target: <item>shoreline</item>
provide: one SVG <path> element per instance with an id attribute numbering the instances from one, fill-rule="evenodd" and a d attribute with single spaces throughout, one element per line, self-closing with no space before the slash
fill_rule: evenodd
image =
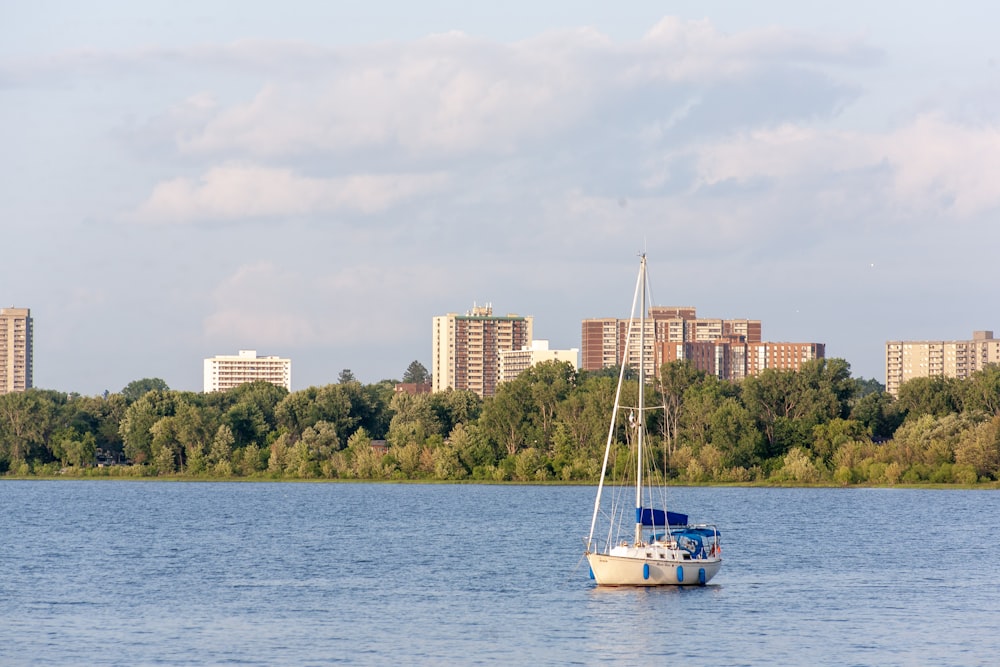
<path id="1" fill-rule="evenodd" d="M 456 485 L 558 487 L 595 487 L 596 482 L 550 480 L 544 481 L 485 480 L 388 479 L 364 479 L 330 478 L 315 479 L 297 478 L 241 477 L 208 477 L 179 475 L 157 476 L 99 475 L 76 475 L 16 476 L 2 475 L 0 481 L 92 481 L 96 482 L 109 481 L 187 483 L 237 483 L 345 484 L 432 485 Z M 848 484 L 816 483 L 810 484 L 766 482 L 673 483 L 667 482 L 665 486 L 673 488 L 691 488 L 842 489 L 977 490 L 989 491 L 1000 490 L 1000 480 L 976 484 L 956 484 L 938 483 L 916 484 Z"/>

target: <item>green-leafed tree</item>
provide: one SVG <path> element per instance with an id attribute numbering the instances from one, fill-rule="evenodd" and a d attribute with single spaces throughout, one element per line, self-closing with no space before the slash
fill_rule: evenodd
<path id="1" fill-rule="evenodd" d="M 435 393 L 430 395 L 430 404 L 441 426 L 441 433 L 447 437 L 455 427 L 461 424 L 470 424 L 475 422 L 481 413 L 483 401 L 476 393 L 466 390 L 454 390 L 449 388 L 445 391 Z"/>
<path id="2" fill-rule="evenodd" d="M 56 422 L 57 409 L 48 394 L 35 389 L 22 392 L 16 392 L 0 395 L 0 466 L 6 466 L 13 463 L 24 463 L 36 453 L 40 454 L 46 443 L 48 434 L 52 432 Z"/>
<path id="3" fill-rule="evenodd" d="M 152 439 L 150 445 L 151 460 L 157 472 L 162 475 L 168 475 L 180 471 L 184 465 L 184 451 L 177 434 L 177 421 L 175 416 L 165 416 L 156 421 L 150 428 Z"/>
<path id="4" fill-rule="evenodd" d="M 539 444 L 545 451 L 551 448 L 558 407 L 576 387 L 577 372 L 573 365 L 567 362 L 549 361 L 534 365 L 523 372 L 515 381 L 526 383 L 533 404 L 531 414 L 537 432 L 540 438 Z"/>
<path id="5" fill-rule="evenodd" d="M 134 380 L 124 387 L 121 392 L 127 403 L 131 404 L 150 391 L 168 392 L 169 388 L 166 382 L 159 378 L 143 378 L 145 379 Z"/>
<path id="6" fill-rule="evenodd" d="M 760 462 L 757 455 L 761 448 L 763 438 L 750 413 L 736 397 L 725 397 L 712 414 L 709 423 L 709 435 L 711 444 L 718 449 L 722 457 L 724 467 L 749 469 Z"/>
<path id="7" fill-rule="evenodd" d="M 233 405 L 241 404 L 254 406 L 260 413 L 268 430 L 274 430 L 277 424 L 275 416 L 276 408 L 289 393 L 286 388 L 264 381 L 254 381 L 256 382 L 245 383 L 226 392 L 224 397 Z"/>
<path id="8" fill-rule="evenodd" d="M 339 384 L 320 387 L 312 387 L 286 396 L 275 409 L 277 423 L 291 435 L 294 441 L 300 438 L 305 429 L 315 426 L 318 422 L 322 421 L 332 425 L 338 435 L 341 448 L 345 447 L 349 436 L 356 430 L 360 420 L 352 412 L 352 395 L 358 387 L 351 384 Z"/>
<path id="9" fill-rule="evenodd" d="M 263 412 L 258 406 L 251 402 L 238 402 L 229 409 L 222 417 L 223 423 L 229 426 L 235 440 L 235 445 L 238 449 L 251 443 L 266 444 L 270 430 Z"/>
<path id="10" fill-rule="evenodd" d="M 757 421 L 760 429 L 765 437 L 765 449 L 761 452 L 762 458 L 767 459 L 781 455 L 787 450 L 778 439 L 780 421 L 788 418 L 788 414 L 794 414 L 799 396 L 795 386 L 796 382 L 794 372 L 772 369 L 765 369 L 759 375 L 748 377 L 742 382 L 742 395 L 744 404 Z"/>
<path id="11" fill-rule="evenodd" d="M 579 373 L 576 390 L 559 403 L 557 410 L 558 424 L 562 425 L 576 455 L 591 458 L 599 457 L 603 451 L 609 430 L 609 420 L 613 408 L 616 379 L 606 375 L 591 373 Z"/>
<path id="12" fill-rule="evenodd" d="M 442 425 L 433 408 L 433 400 L 432 395 L 399 393 L 394 396 L 391 402 L 391 409 L 393 413 L 387 437 L 388 443 L 394 447 L 402 447 L 411 443 L 422 447 L 429 437 L 435 435 L 442 435 Z"/>
<path id="13" fill-rule="evenodd" d="M 965 409 L 981 411 L 989 415 L 1000 415 L 1000 364 L 988 364 L 985 368 L 972 374 L 963 384 L 963 404 Z"/>
<path id="14" fill-rule="evenodd" d="M 78 434 L 93 433 L 95 440 L 95 446 L 105 451 L 121 453 L 123 445 L 119 427 L 127 408 L 127 402 L 122 394 L 110 394 L 106 397 L 79 397 L 70 404 L 69 424 Z"/>
<path id="15" fill-rule="evenodd" d="M 904 416 L 900 411 L 894 398 L 886 392 L 871 392 L 854 401 L 851 409 L 850 418 L 860 423 L 869 429 L 873 437 L 880 439 L 890 438 L 902 422 Z"/>
<path id="16" fill-rule="evenodd" d="M 153 439 L 152 426 L 162 418 L 173 415 L 176 409 L 176 397 L 174 392 L 153 390 L 146 393 L 129 405 L 120 424 L 119 431 L 122 438 L 124 453 L 133 463 L 142 464 L 151 462 L 152 452 L 151 447 Z"/>
<path id="17" fill-rule="evenodd" d="M 279 405 L 289 394 L 285 388 L 263 381 L 257 381 L 243 384 L 225 392 L 213 394 L 208 397 L 208 405 L 216 407 L 220 411 L 219 423 L 225 424 L 230 428 L 236 449 L 253 443 L 265 448 L 277 434 L 278 418 L 276 414 Z"/>
<path id="18" fill-rule="evenodd" d="M 96 453 L 96 438 L 92 432 L 78 433 L 74 428 L 63 428 L 54 433 L 50 440 L 50 447 L 53 454 L 64 466 L 73 466 L 81 468 L 93 465 Z"/>
<path id="19" fill-rule="evenodd" d="M 658 389 L 664 409 L 662 425 L 662 431 L 668 456 L 672 454 L 677 445 L 679 427 L 684 394 L 688 388 L 702 381 L 706 374 L 698 370 L 690 360 L 683 360 L 663 364 L 660 369 Z"/>
<path id="20" fill-rule="evenodd" d="M 766 439 L 765 459 L 782 456 L 793 447 L 808 448 L 811 444 L 813 427 L 835 418 L 847 418 L 851 399 L 857 389 L 851 377 L 849 364 L 841 359 L 819 359 L 803 363 L 799 371 L 767 369 L 756 376 L 746 378 L 741 385 L 744 404 L 755 416 Z"/>
<path id="21" fill-rule="evenodd" d="M 850 377 L 850 366 L 845 360 L 837 358 L 826 359 L 822 358 L 804 362 L 796 375 L 800 397 L 800 405 L 797 417 L 811 420 L 814 424 L 837 418 L 845 418 L 849 415 L 851 402 L 857 392 L 857 382 Z"/>
<path id="22" fill-rule="evenodd" d="M 347 383 L 339 386 L 349 402 L 349 422 L 337 427 L 343 441 L 358 428 L 364 428 L 370 437 L 378 439 L 384 438 L 387 432 L 392 415 L 389 407 L 394 393 L 394 383 L 384 381 L 371 385 L 363 385 L 357 382 Z"/>
<path id="23" fill-rule="evenodd" d="M 1000 414 L 987 421 L 983 422 L 963 431 L 959 436 L 955 446 L 955 460 L 956 464 L 971 466 L 976 472 L 978 477 L 996 480 L 1000 479 Z"/>
<path id="24" fill-rule="evenodd" d="M 430 378 L 429 372 L 423 364 L 414 359 L 408 366 L 402 377 L 402 382 L 407 383 L 422 384 L 428 382 Z"/>
<path id="25" fill-rule="evenodd" d="M 235 443 L 235 438 L 231 428 L 228 424 L 223 423 L 217 429 L 208 453 L 208 468 L 214 474 L 223 477 L 231 475 L 233 471 L 231 460 Z"/>
<path id="26" fill-rule="evenodd" d="M 857 378 L 855 381 L 855 391 L 854 398 L 859 399 L 874 393 L 880 393 L 885 391 L 885 386 L 873 378 L 868 379 L 862 378 Z"/>
<path id="27" fill-rule="evenodd" d="M 836 452 L 846 444 L 859 441 L 867 441 L 870 436 L 870 432 L 865 424 L 853 419 L 846 420 L 837 418 L 826 422 L 813 426 L 811 449 L 814 455 L 826 465 L 830 465 Z"/>
<path id="28" fill-rule="evenodd" d="M 203 472 L 205 468 L 205 458 L 210 449 L 221 422 L 221 417 L 215 407 L 201 407 L 185 402 L 178 405 L 173 418 L 174 422 L 173 426 L 178 444 L 181 449 L 179 453 L 179 461 L 183 466 L 184 470 L 196 474 Z"/>
<path id="29" fill-rule="evenodd" d="M 708 444 L 712 441 L 713 418 L 717 410 L 738 391 L 735 385 L 719 379 L 712 375 L 705 375 L 700 380 L 687 388 L 682 399 L 682 408 L 679 414 L 683 442 L 696 448 Z"/>
<path id="30" fill-rule="evenodd" d="M 947 378 L 939 376 L 913 378 L 902 383 L 899 388 L 897 401 L 900 409 L 908 418 L 915 418 L 925 415 L 930 415 L 938 417 L 961 412 L 961 381 L 953 378 Z"/>
<path id="31" fill-rule="evenodd" d="M 533 413 L 534 403 L 528 383 L 518 378 L 513 381 L 500 384 L 494 396 L 485 401 L 480 419 L 480 427 L 485 436 L 492 442 L 497 444 L 511 459 L 522 447 L 535 445 L 541 435 L 534 429 L 535 417 Z"/>

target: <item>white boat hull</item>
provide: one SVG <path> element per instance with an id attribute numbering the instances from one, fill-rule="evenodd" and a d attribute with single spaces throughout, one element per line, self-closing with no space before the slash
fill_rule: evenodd
<path id="1" fill-rule="evenodd" d="M 697 586 L 704 585 L 712 579 L 721 567 L 722 559 L 717 557 L 701 559 L 671 559 L 668 553 L 662 558 L 655 552 L 652 557 L 646 557 L 644 553 L 624 555 L 615 555 L 595 553 L 588 553 L 587 557 L 593 578 L 599 586 L 655 586 L 666 585 Z"/>

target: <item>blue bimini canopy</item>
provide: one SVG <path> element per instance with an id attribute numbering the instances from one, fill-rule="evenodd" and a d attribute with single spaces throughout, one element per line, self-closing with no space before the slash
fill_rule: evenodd
<path id="1" fill-rule="evenodd" d="M 722 536 L 720 532 L 711 528 L 686 528 L 681 530 L 672 530 L 671 534 L 675 536 L 685 536 L 690 537 L 697 536 L 706 538 L 710 538 L 718 536 Z"/>
<path id="2" fill-rule="evenodd" d="M 688 522 L 688 516 L 684 514 L 649 508 L 636 508 L 636 521 L 643 526 L 686 526 Z"/>

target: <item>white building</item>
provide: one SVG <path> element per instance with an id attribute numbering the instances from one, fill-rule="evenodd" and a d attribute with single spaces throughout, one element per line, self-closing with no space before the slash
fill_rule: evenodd
<path id="1" fill-rule="evenodd" d="M 573 348 L 566 350 L 550 350 L 548 340 L 533 340 L 530 346 L 525 346 L 517 350 L 499 350 L 498 377 L 499 383 L 511 381 L 531 366 L 547 361 L 570 362 L 574 368 L 579 368 L 579 348 Z"/>
<path id="2" fill-rule="evenodd" d="M 237 356 L 223 355 L 204 360 L 204 392 L 226 391 L 245 383 L 257 381 L 265 381 L 291 391 L 291 360 L 272 356 L 258 357 L 255 350 L 240 350 Z"/>

